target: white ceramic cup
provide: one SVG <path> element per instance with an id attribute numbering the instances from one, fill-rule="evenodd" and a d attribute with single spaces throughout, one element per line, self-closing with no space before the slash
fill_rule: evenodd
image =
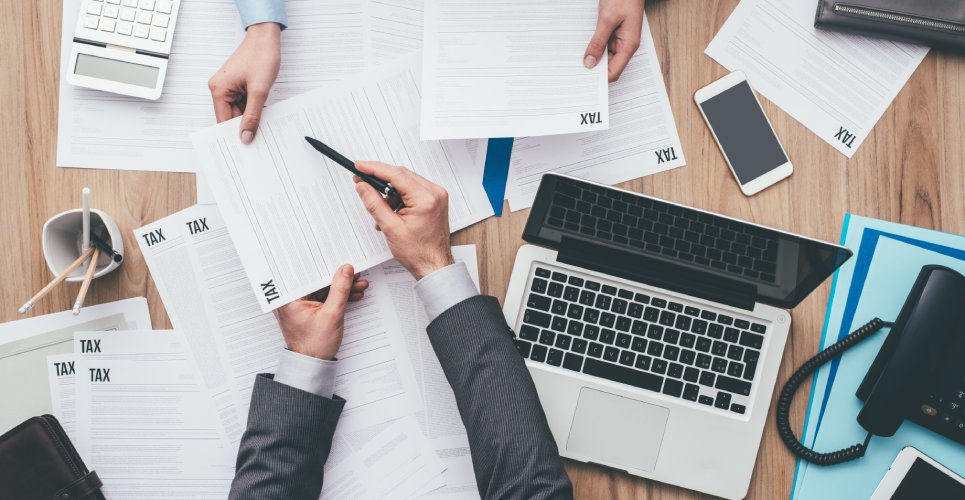
<path id="1" fill-rule="evenodd" d="M 47 265 L 53 275 L 57 276 L 82 254 L 83 233 L 82 224 L 83 210 L 79 208 L 63 212 L 52 217 L 44 224 L 42 234 L 42 248 Z M 123 239 L 116 223 L 108 214 L 96 209 L 90 209 L 90 233 L 98 235 L 112 246 L 115 251 L 123 255 Z M 104 276 L 120 266 L 110 256 L 101 251 L 95 270 L 94 279 Z M 79 282 L 83 280 L 87 267 L 82 265 L 69 275 L 65 281 L 72 282 Z"/>

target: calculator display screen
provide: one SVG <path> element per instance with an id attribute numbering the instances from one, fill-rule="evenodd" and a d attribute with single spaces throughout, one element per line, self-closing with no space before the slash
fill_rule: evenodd
<path id="1" fill-rule="evenodd" d="M 78 55 L 74 73 L 79 75 L 114 81 L 127 84 L 150 88 L 156 88 L 160 68 L 80 53 Z"/>

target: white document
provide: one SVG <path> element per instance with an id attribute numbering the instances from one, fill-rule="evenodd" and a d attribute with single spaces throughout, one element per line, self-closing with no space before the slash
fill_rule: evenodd
<path id="1" fill-rule="evenodd" d="M 457 407 L 454 395 L 426 333 L 429 322 L 424 307 L 414 290 L 415 279 L 397 261 L 392 260 L 372 271 L 372 280 L 386 282 L 400 323 L 420 391 L 420 407 L 416 416 L 424 433 L 439 457 L 447 467 L 444 475 L 446 486 L 431 493 L 429 498 L 479 498 L 470 452 L 468 438 Z M 478 269 L 475 245 L 454 246 L 452 250 L 455 261 L 465 262 L 478 289 Z"/>
<path id="2" fill-rule="evenodd" d="M 365 46 L 367 63 L 369 68 L 391 63 L 403 56 L 422 49 L 424 6 L 424 0 L 367 0 L 365 4 L 365 23 L 363 30 L 367 38 Z"/>
<path id="3" fill-rule="evenodd" d="M 274 372 L 285 344 L 274 314 L 262 312 L 217 206 L 197 205 L 135 231 L 143 254 L 174 325 L 181 329 L 191 358 L 216 403 L 230 441 L 239 442 L 247 416 L 251 391 L 257 373 Z M 406 394 L 415 394 L 417 390 L 384 282 L 373 282 L 362 301 L 350 303 L 346 311 L 344 337 L 338 356 L 336 393 L 348 401 L 341 418 L 347 428 L 364 427 L 415 412 L 414 399 Z"/>
<path id="4" fill-rule="evenodd" d="M 71 311 L 67 311 L 0 324 L 0 394 L 17 404 L 0 405 L 0 435 L 28 418 L 53 411 L 48 374 L 47 356 L 72 353 L 73 332 L 80 330 L 108 330 L 151 329 L 150 313 L 145 298 L 138 297 L 120 301 L 84 307 L 78 316 L 74 316 Z"/>
<path id="5" fill-rule="evenodd" d="M 750 85 L 850 159 L 928 52 L 926 47 L 861 36 L 819 30 L 814 27 L 817 0 L 743 0 L 738 6 L 704 52 L 728 69 L 745 71 Z"/>
<path id="6" fill-rule="evenodd" d="M 535 0 L 522 3 L 455 0 L 427 0 L 425 10 L 423 64 L 422 139 L 447 139 L 536 136 L 602 130 L 609 128 L 606 56 L 592 71 L 583 66 L 584 51 L 596 29 L 598 5 L 597 0 Z"/>
<path id="7" fill-rule="evenodd" d="M 47 363 L 51 405 L 51 414 L 55 416 L 73 443 L 78 443 L 78 438 L 76 434 L 76 408 L 75 385 L 75 357 L 72 353 L 47 356 Z"/>
<path id="8" fill-rule="evenodd" d="M 515 211 L 532 206 L 542 175 L 548 172 L 562 173 L 588 180 L 611 185 L 685 165 L 684 156 L 648 21 L 645 16 L 640 47 L 628 64 L 619 80 L 609 85 L 611 127 L 605 131 L 553 136 L 516 138 L 513 145 L 507 193 L 511 210 Z"/>
<path id="9" fill-rule="evenodd" d="M 103 481 L 105 495 L 111 499 L 174 498 L 226 498 L 234 472 L 234 453 L 221 438 L 214 409 L 186 357 L 179 337 L 171 331 L 141 331 L 137 332 L 80 332 L 75 335 L 77 423 L 80 439 L 80 448 L 86 455 L 90 468 L 96 470 Z"/>
<path id="10" fill-rule="evenodd" d="M 313 149 L 303 137 L 314 136 L 351 159 L 376 159 L 391 164 L 407 166 L 450 191 L 450 228 L 455 231 L 490 216 L 493 210 L 481 185 L 481 163 L 472 161 L 465 141 L 418 141 L 419 71 L 415 53 L 393 65 L 271 106 L 262 116 L 259 134 L 251 145 L 243 145 L 237 137 L 237 121 L 229 121 L 193 134 L 198 156 L 217 199 L 240 257 L 263 311 L 270 311 L 330 284 L 332 273 L 343 263 L 353 264 L 357 270 L 366 270 L 392 257 L 382 234 L 374 229 L 374 222 L 356 194 L 351 174 Z"/>
<path id="11" fill-rule="evenodd" d="M 191 133 L 216 122 L 207 82 L 234 51 L 245 35 L 233 0 L 190 0 L 182 2 L 162 95 L 156 102 L 72 86 L 66 82 L 71 44 L 81 0 L 64 0 L 63 12 L 57 166 L 69 167 L 194 172 L 197 165 L 189 137 Z M 363 33 L 363 0 L 348 0 L 337 2 L 318 2 L 314 0 L 286 0 L 289 27 L 282 33 L 282 65 L 268 103 L 289 97 L 360 72 L 364 66 Z"/>

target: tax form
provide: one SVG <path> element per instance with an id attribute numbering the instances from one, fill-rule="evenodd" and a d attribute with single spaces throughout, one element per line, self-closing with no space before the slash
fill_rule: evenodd
<path id="1" fill-rule="evenodd" d="M 356 270 L 366 270 L 391 258 L 388 246 L 356 193 L 352 176 L 342 167 L 322 156 L 304 140 L 305 135 L 315 137 L 351 159 L 375 159 L 395 165 L 404 165 L 449 190 L 449 225 L 453 232 L 494 214 L 482 185 L 482 163 L 472 161 L 466 141 L 419 141 L 418 129 L 420 93 L 417 53 L 389 66 L 267 107 L 261 119 L 260 132 L 251 145 L 242 145 L 237 134 L 238 121 L 229 121 L 193 134 L 195 147 L 262 311 L 268 312 L 328 285 L 335 270 L 344 263 L 353 264 Z"/>
<path id="2" fill-rule="evenodd" d="M 196 205 L 134 231 L 141 249 L 173 324 L 182 330 L 188 353 L 214 400 L 228 439 L 236 443 L 240 440 L 247 418 L 251 392 L 257 373 L 274 372 L 285 344 L 274 314 L 262 312 L 217 205 Z M 366 427 L 415 412 L 413 399 L 407 396 L 417 391 L 385 286 L 377 282 L 371 284 L 363 300 L 349 304 L 346 310 L 344 337 L 338 357 L 335 393 L 348 400 L 341 417 L 347 428 Z"/>
<path id="3" fill-rule="evenodd" d="M 105 497 L 115 499 L 171 498 L 220 499 L 226 498 L 234 472 L 234 453 L 221 439 L 213 407 L 188 361 L 179 337 L 171 331 L 126 331 L 122 332 L 78 332 L 74 336 L 77 421 L 80 449 L 85 450 L 90 468 L 96 470 L 103 481 Z"/>
<path id="4" fill-rule="evenodd" d="M 231 55 L 245 35 L 233 0 L 191 0 L 182 2 L 162 97 L 155 102 L 72 86 L 65 81 L 71 45 L 81 0 L 64 0 L 63 11 L 57 165 L 67 167 L 194 172 L 197 165 L 189 136 L 193 132 L 216 122 L 207 82 Z M 360 72 L 364 66 L 363 32 L 363 0 L 344 0 L 335 2 L 308 0 L 286 0 L 289 27 L 282 34 L 282 65 L 268 104 Z"/>
<path id="5" fill-rule="evenodd" d="M 814 22 L 817 0 L 744 0 L 739 4 L 704 52 L 728 69 L 745 71 L 750 85 L 847 157 L 852 157 L 928 52 L 928 47 L 815 29 Z"/>
<path id="6" fill-rule="evenodd" d="M 539 137 L 519 137 L 514 140 L 507 186 L 507 197 L 512 211 L 532 207 L 542 175 L 548 172 L 561 173 L 604 184 L 615 184 L 682 166 L 686 163 L 648 21 L 645 16 L 640 46 L 618 81 L 609 84 L 610 101 L 609 106 L 611 126 L 607 131 Z"/>
<path id="7" fill-rule="evenodd" d="M 435 491 L 427 498 L 440 499 L 478 498 L 479 494 L 473 468 L 467 433 L 460 416 L 453 392 L 427 336 L 426 329 L 429 323 L 424 307 L 414 291 L 415 279 L 397 261 L 392 260 L 372 271 L 372 280 L 386 282 L 405 338 L 405 344 L 418 382 L 420 406 L 416 416 L 422 429 L 436 453 L 447 467 L 444 477 L 446 486 Z M 479 284 L 477 258 L 475 244 L 452 247 L 453 256 L 456 261 L 465 263 L 478 289 Z"/>
<path id="8" fill-rule="evenodd" d="M 51 408 L 51 414 L 55 416 L 75 446 L 78 440 L 76 433 L 75 360 L 75 356 L 72 352 L 65 354 L 51 355 L 47 356 L 47 372 L 50 390 Z"/>
<path id="9" fill-rule="evenodd" d="M 502 2 L 455 0 L 427 0 L 425 7 L 423 62 L 422 140 L 535 136 L 604 130 L 609 128 L 606 56 L 592 71 L 583 66 L 584 52 L 596 28 L 598 4 L 597 0 L 536 0 L 524 2 Z"/>

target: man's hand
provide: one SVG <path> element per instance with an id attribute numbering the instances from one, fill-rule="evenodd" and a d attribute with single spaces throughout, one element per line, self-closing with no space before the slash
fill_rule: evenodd
<path id="1" fill-rule="evenodd" d="M 584 58 L 584 66 L 591 70 L 597 65 L 606 52 L 608 56 L 608 78 L 610 83 L 617 80 L 640 45 L 645 0 L 599 0 L 599 10 L 596 31 L 587 48 Z"/>
<path id="2" fill-rule="evenodd" d="M 340 346 L 343 334 L 345 308 L 348 301 L 360 300 L 368 286 L 368 282 L 353 276 L 353 267 L 346 264 L 339 268 L 333 277 L 331 286 L 304 298 L 277 309 L 275 313 L 288 348 L 297 353 L 325 360 L 333 360 Z"/>
<path id="3" fill-rule="evenodd" d="M 395 258 L 418 280 L 435 271 L 454 263 L 450 245 L 450 235 L 448 219 L 448 194 L 445 189 L 404 168 L 377 162 L 356 162 L 356 169 L 372 175 L 391 184 L 399 194 L 405 206 L 395 213 L 389 203 L 373 187 L 356 177 L 356 189 L 366 208 L 376 221 L 377 228 L 384 232 L 390 249 Z"/>
<path id="4" fill-rule="evenodd" d="M 280 48 L 280 25 L 272 22 L 249 25 L 244 39 L 232 55 L 209 81 L 208 85 L 213 99 L 216 117 L 219 123 L 243 114 L 239 136 L 244 144 L 251 143 L 257 130 L 261 114 L 271 88 L 278 74 L 281 59 Z"/>

